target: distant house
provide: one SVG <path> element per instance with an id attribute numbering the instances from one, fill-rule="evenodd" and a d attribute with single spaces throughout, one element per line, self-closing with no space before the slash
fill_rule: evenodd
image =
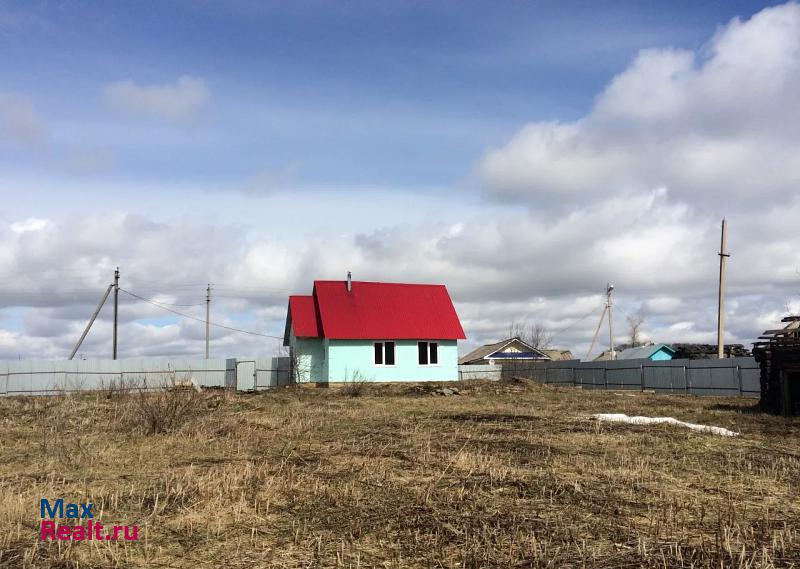
<path id="1" fill-rule="evenodd" d="M 643 346 L 629 348 L 617 353 L 617 360 L 643 359 L 647 359 L 655 361 L 671 360 L 675 354 L 676 350 L 669 345 L 662 343 Z"/>
<path id="2" fill-rule="evenodd" d="M 604 350 L 592 360 L 595 361 L 607 361 L 612 359 L 610 350 Z M 634 346 L 624 343 L 620 344 L 615 346 L 615 359 L 617 359 L 620 353 L 625 350 Z"/>
<path id="3" fill-rule="evenodd" d="M 611 360 L 611 352 L 609 351 L 602 351 L 599 355 L 594 358 L 593 357 L 593 361 L 604 361 Z M 620 352 L 616 352 L 617 354 Z"/>
<path id="4" fill-rule="evenodd" d="M 551 357 L 542 350 L 535 348 L 518 338 L 510 338 L 495 343 L 482 346 L 476 349 L 459 359 L 459 364 L 464 365 L 492 364 L 512 361 L 516 362 L 527 361 L 550 361 Z"/>
<path id="5" fill-rule="evenodd" d="M 352 281 L 348 272 L 347 281 L 315 281 L 312 294 L 307 296 L 290 296 L 283 343 L 290 348 L 296 381 L 341 382 L 359 379 L 370 381 L 449 381 L 458 379 L 458 356 L 457 341 L 466 337 L 446 287 L 442 285 L 387 283 Z"/>
<path id="6" fill-rule="evenodd" d="M 549 357 L 553 361 L 562 361 L 571 360 L 575 359 L 571 351 L 570 350 L 552 349 L 544 349 L 540 350 Z"/>

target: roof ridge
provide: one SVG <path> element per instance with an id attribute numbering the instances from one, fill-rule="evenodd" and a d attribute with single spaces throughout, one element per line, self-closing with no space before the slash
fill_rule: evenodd
<path id="1" fill-rule="evenodd" d="M 353 281 L 352 294 L 346 290 L 346 280 L 314 280 L 313 295 L 322 333 L 325 338 L 336 339 L 352 339 L 379 338 L 431 340 L 464 339 L 465 335 L 446 285 L 426 283 L 396 283 L 365 281 Z"/>
<path id="2" fill-rule="evenodd" d="M 381 285 L 404 286 L 413 286 L 417 287 L 421 286 L 440 287 L 444 287 L 447 285 L 436 283 L 409 283 L 377 281 L 362 281 L 352 280 L 352 284 L 376 284 Z M 313 283 L 338 283 L 345 284 L 347 280 L 314 280 Z"/>

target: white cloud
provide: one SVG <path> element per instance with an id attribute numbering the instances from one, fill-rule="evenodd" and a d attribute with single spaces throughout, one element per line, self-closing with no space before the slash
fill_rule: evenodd
<path id="1" fill-rule="evenodd" d="M 734 20 L 719 31 L 702 53 L 671 49 L 651 49 L 640 52 L 631 65 L 614 79 L 598 97 L 591 112 L 575 122 L 539 122 L 526 125 L 506 146 L 489 152 L 478 167 L 489 191 L 496 195 L 529 201 L 538 206 L 603 200 L 606 196 L 664 187 L 670 195 L 696 203 L 708 203 L 722 199 L 753 202 L 765 200 L 775 204 L 795 194 L 800 186 L 800 84 L 800 5 L 791 3 L 764 10 L 745 22 Z"/>
<path id="2" fill-rule="evenodd" d="M 262 276 L 246 282 L 239 279 L 239 272 L 245 278 L 268 273 L 261 268 L 258 252 L 271 255 L 280 249 L 247 243 L 240 227 L 199 224 L 179 219 L 158 223 L 142 216 L 113 214 L 62 221 L 27 219 L 0 226 L 0 316 L 0 357 L 64 358 L 74 344 L 119 263 L 122 271 L 121 288 L 165 303 L 198 305 L 173 308 L 197 318 L 204 318 L 205 282 L 220 282 L 212 307 L 213 320 L 218 323 L 268 333 L 274 328 L 282 330 L 282 322 L 274 323 L 275 314 L 258 308 L 285 306 L 286 296 L 298 283 L 285 283 L 289 288 L 278 291 L 261 289 L 262 283 L 276 285 Z M 120 297 L 120 352 L 126 356 L 165 354 L 202 354 L 204 328 L 201 322 L 181 319 L 168 312 L 122 293 Z M 220 353 L 274 354 L 278 340 L 244 335 L 212 327 L 212 348 Z M 110 300 L 80 351 L 88 356 L 110 354 Z M 286 268 L 273 263 L 276 274 L 284 274 Z M 237 297 L 242 294 L 250 296 L 242 302 Z"/>
<path id="3" fill-rule="evenodd" d="M 264 234 L 257 225 L 225 225 L 180 219 L 157 221 L 141 215 L 105 215 L 71 218 L 67 221 L 26 219 L 0 227 L 0 304 L 25 313 L 17 326 L 12 311 L 0 325 L 7 332 L 0 356 L 60 357 L 69 351 L 119 263 L 123 288 L 166 303 L 201 305 L 175 308 L 202 319 L 205 283 L 215 283 L 212 306 L 214 321 L 280 336 L 289 293 L 309 293 L 313 279 L 342 279 L 349 269 L 358 280 L 444 283 L 450 288 L 469 338 L 462 348 L 502 338 L 512 320 L 537 321 L 557 333 L 555 344 L 585 354 L 601 310 L 605 281 L 616 282 L 616 324 L 620 341 L 625 338 L 625 315 L 640 312 L 647 318 L 642 333 L 657 341 L 713 341 L 716 323 L 717 223 L 656 192 L 629 199 L 618 198 L 555 217 L 510 213 L 486 218 L 479 208 L 457 223 L 437 223 L 435 219 L 340 235 L 331 229 L 298 239 L 294 234 Z M 793 230 L 800 202 L 784 208 L 731 217 L 731 258 L 729 265 L 729 341 L 747 342 L 776 324 L 788 306 L 796 306 L 800 242 Z M 120 342 L 123 355 L 201 354 L 203 329 L 199 321 L 177 321 L 164 310 L 122 295 Z M 280 342 L 212 328 L 212 352 L 219 354 L 273 354 Z M 106 310 L 81 351 L 88 355 L 106 355 L 110 348 L 110 312 Z M 323 214 L 306 203 L 303 207 L 311 217 Z"/>
<path id="4" fill-rule="evenodd" d="M 36 142 L 44 138 L 46 130 L 43 122 L 30 99 L 21 95 L 0 91 L 0 143 L 4 140 L 16 143 L 31 143 Z"/>
<path id="5" fill-rule="evenodd" d="M 9 227 L 13 233 L 22 233 L 34 231 L 39 231 L 45 228 L 50 224 L 49 220 L 36 218 L 28 218 L 27 220 L 11 223 Z"/>
<path id="6" fill-rule="evenodd" d="M 154 85 L 138 85 L 131 80 L 123 80 L 108 84 L 104 89 L 105 99 L 110 108 L 136 116 L 183 127 L 191 126 L 197 119 L 201 110 L 206 106 L 210 98 L 210 92 L 204 79 L 188 76 L 180 76 L 174 84 Z"/>

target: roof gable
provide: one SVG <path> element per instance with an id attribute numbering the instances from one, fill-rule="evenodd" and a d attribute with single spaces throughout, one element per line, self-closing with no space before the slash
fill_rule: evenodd
<path id="1" fill-rule="evenodd" d="M 315 281 L 313 295 L 318 312 L 323 336 L 330 339 L 464 339 L 465 335 L 447 290 L 443 285 L 408 284 L 353 281 L 349 292 L 345 281 Z"/>
<path id="2" fill-rule="evenodd" d="M 547 360 L 551 359 L 549 355 L 525 342 L 518 338 L 509 338 L 498 342 L 482 346 L 474 350 L 459 360 L 461 364 L 482 360 L 487 360 L 493 357 L 500 359 L 514 359 L 514 352 L 519 354 L 518 358 L 531 359 L 540 359 Z M 514 348 L 509 351 L 509 347 Z"/>
<path id="3" fill-rule="evenodd" d="M 671 355 L 675 355 L 675 350 L 670 346 L 663 343 L 630 348 L 624 350 L 617 355 L 617 359 L 641 359 L 650 358 L 659 351 L 663 350 L 667 352 Z"/>
<path id="4" fill-rule="evenodd" d="M 284 340 L 287 344 L 291 325 L 295 336 L 299 338 L 312 338 L 321 337 L 322 333 L 322 329 L 317 312 L 316 304 L 312 296 L 302 296 L 298 295 L 289 297 L 289 306 L 286 331 Z"/>
<path id="5" fill-rule="evenodd" d="M 549 359 L 549 357 L 541 351 L 520 339 L 515 337 L 507 340 L 497 349 L 485 357 L 485 359 L 492 358 L 509 358 L 544 359 Z"/>

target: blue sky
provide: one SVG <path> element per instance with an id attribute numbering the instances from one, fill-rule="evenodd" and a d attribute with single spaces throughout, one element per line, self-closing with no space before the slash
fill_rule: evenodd
<path id="1" fill-rule="evenodd" d="M 0 353 L 57 354 L 67 346 L 104 287 L 109 268 L 119 264 L 131 290 L 146 290 L 178 303 L 203 292 L 180 284 L 214 282 L 231 292 L 218 308 L 228 319 L 275 331 L 280 329 L 287 291 L 308 289 L 313 278 L 335 278 L 352 268 L 364 279 L 445 281 L 460 308 L 472 344 L 493 340 L 517 317 L 539 320 L 555 330 L 568 326 L 598 301 L 606 279 L 627 279 L 626 311 L 645 313 L 655 340 L 713 340 L 705 281 L 714 271 L 713 243 L 721 215 L 732 218 L 732 244 L 744 248 L 760 222 L 779 227 L 797 174 L 776 162 L 760 180 L 766 188 L 719 190 L 747 177 L 727 165 L 758 162 L 766 148 L 792 148 L 797 136 L 783 131 L 796 121 L 785 103 L 796 94 L 792 37 L 770 31 L 794 26 L 797 6 L 747 2 L 17 2 L 0 0 L 0 190 L 5 198 L 0 220 L 7 242 L 0 328 Z M 733 307 L 732 341 L 745 341 L 793 301 L 790 268 L 796 259 L 777 234 L 767 245 L 782 269 L 759 279 L 732 269 Z M 197 352 L 181 319 L 133 306 L 126 317 L 160 340 L 130 353 Z M 715 89 L 751 77 L 750 57 L 763 69 L 789 69 L 780 90 Z M 775 111 L 758 126 L 737 104 L 751 100 Z M 711 258 L 707 266 L 689 268 L 675 251 L 682 247 Z M 82 291 L 81 301 L 46 300 L 48 287 Z M 223 336 L 218 350 L 263 350 L 261 346 Z M 661 281 L 654 280 L 651 258 L 657 249 L 670 259 Z M 585 345 L 591 332 L 580 330 L 561 339 L 568 347 Z M 738 134 L 720 138 L 710 107 Z M 751 196 L 765 192 L 773 196 L 753 212 Z M 175 342 L 163 347 L 164 327 L 173 329 Z M 100 332 L 88 349 L 107 350 Z M 772 290 L 768 298 L 752 295 L 758 287 Z M 665 171 L 661 157 L 678 165 Z"/>
<path id="2" fill-rule="evenodd" d="M 709 31 L 736 15 L 747 17 L 759 9 L 760 4 L 735 2 L 698 3 L 613 3 L 600 9 L 595 2 L 389 2 L 371 3 L 337 2 L 168 2 L 3 3 L 3 11 L 19 20 L 0 33 L 0 72 L 5 90 L 31 94 L 45 120 L 53 124 L 53 143 L 62 150 L 79 145 L 114 156 L 114 177 L 178 182 L 235 183 L 263 172 L 287 173 L 291 186 L 329 186 L 375 185 L 431 188 L 464 184 L 473 164 L 488 147 L 502 144 L 524 122 L 536 120 L 571 120 L 585 113 L 603 84 L 624 68 L 640 48 L 659 46 L 698 48 L 709 39 Z M 209 106 L 189 132 L 159 132 L 154 125 L 132 125 L 104 109 L 102 84 L 129 79 L 142 84 L 167 84 L 184 75 L 203 78 L 212 94 Z"/>

